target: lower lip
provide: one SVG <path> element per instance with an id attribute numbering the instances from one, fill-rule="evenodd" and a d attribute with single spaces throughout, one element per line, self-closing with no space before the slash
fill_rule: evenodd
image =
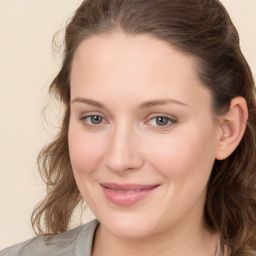
<path id="1" fill-rule="evenodd" d="M 134 191 L 117 192 L 118 191 L 102 186 L 105 196 L 109 201 L 117 205 L 122 206 L 130 206 L 135 204 L 141 201 L 150 195 L 158 186 L 156 186 L 146 190 Z"/>

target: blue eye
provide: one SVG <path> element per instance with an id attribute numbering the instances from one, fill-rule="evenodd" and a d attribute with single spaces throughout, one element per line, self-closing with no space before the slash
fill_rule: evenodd
<path id="1" fill-rule="evenodd" d="M 102 122 L 103 118 L 99 116 L 94 115 L 96 116 L 91 116 L 89 117 L 91 122 L 91 123 L 96 124 L 100 124 Z"/>
<path id="2" fill-rule="evenodd" d="M 104 118 L 98 115 L 90 115 L 88 116 L 82 117 L 81 120 L 86 123 L 86 124 L 90 126 L 90 125 L 94 126 L 92 125 L 98 125 L 104 122 L 105 121 L 107 121 Z"/>
<path id="3" fill-rule="evenodd" d="M 170 118 L 165 116 L 158 116 L 151 118 L 149 122 L 150 123 L 152 124 L 150 125 L 161 127 L 168 127 L 174 124 L 175 122 L 176 124 L 176 120 Z"/>

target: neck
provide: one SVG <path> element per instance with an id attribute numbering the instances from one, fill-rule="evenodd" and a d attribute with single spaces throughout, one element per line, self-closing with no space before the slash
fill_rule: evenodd
<path id="1" fill-rule="evenodd" d="M 163 232 L 145 238 L 127 239 L 114 236 L 106 230 L 100 225 L 96 233 L 94 246 L 92 256 L 121 256 L 119 255 L 127 256 L 139 256 L 143 255 L 148 256 L 156 256 L 154 255 L 168 256 L 172 255 L 179 256 L 189 255 L 194 256 L 203 256 L 207 255 L 211 256 L 215 256 L 217 244 L 218 236 L 217 234 L 212 232 L 206 228 L 202 224 L 200 225 L 193 223 L 190 228 L 186 225 L 186 230 L 182 230 L 182 227 L 177 228 L 167 229 Z"/>

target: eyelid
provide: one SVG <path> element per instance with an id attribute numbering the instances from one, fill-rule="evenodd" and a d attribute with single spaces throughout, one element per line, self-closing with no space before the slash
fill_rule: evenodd
<path id="1" fill-rule="evenodd" d="M 143 124 L 146 124 L 154 128 L 155 129 L 164 130 L 169 129 L 177 122 L 177 118 L 173 116 L 166 114 L 158 113 L 157 113 L 150 115 L 147 119 L 147 121 Z M 80 120 L 84 123 L 83 124 L 90 128 L 99 128 L 103 125 L 111 123 L 101 114 L 97 113 L 85 113 L 78 119 Z M 168 120 L 168 124 L 163 126 L 153 125 L 147 124 L 151 121 L 156 118 L 160 118 L 159 117 L 165 118 Z M 103 122 L 98 124 L 91 124 L 85 121 L 87 118 L 95 116 L 99 117 L 103 119 Z"/>
<path id="2" fill-rule="evenodd" d="M 105 124 L 109 124 L 109 121 L 104 117 L 103 116 L 103 115 L 96 113 L 88 113 L 84 114 L 78 119 L 84 123 L 84 125 L 85 125 L 90 128 L 97 128 Z M 102 118 L 104 121 L 105 119 L 105 122 L 97 124 L 88 124 L 85 120 L 90 117 L 92 117 L 95 116 Z"/>
<path id="3" fill-rule="evenodd" d="M 176 117 L 165 114 L 159 113 L 155 113 L 154 115 L 148 118 L 148 121 L 146 121 L 146 125 L 148 123 L 155 118 L 161 117 L 165 118 L 169 120 L 169 124 L 164 126 L 150 125 L 151 126 L 155 128 L 156 129 L 160 129 L 164 130 L 165 129 L 169 129 L 177 122 L 177 118 Z"/>

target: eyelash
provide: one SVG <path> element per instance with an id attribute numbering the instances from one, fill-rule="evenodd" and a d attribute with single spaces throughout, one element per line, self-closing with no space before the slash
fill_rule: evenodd
<path id="1" fill-rule="evenodd" d="M 160 126 L 155 125 L 157 126 L 152 125 L 157 129 L 161 129 L 162 130 L 171 128 L 177 121 L 175 118 L 172 118 L 168 116 L 161 114 L 160 114 L 148 119 L 150 120 L 145 123 L 147 124 L 149 122 L 158 118 L 162 118 L 167 119 L 168 123 L 168 125 Z M 98 117 L 102 119 L 102 120 L 106 120 L 105 118 L 99 115 L 88 115 L 80 118 L 81 121 L 88 127 L 93 129 L 94 128 L 101 128 L 99 127 L 105 123 L 95 124 L 88 124 L 88 122 L 86 120 L 93 117 Z M 109 121 L 105 122 L 108 123 L 108 122 Z"/>
<path id="2" fill-rule="evenodd" d="M 163 129 L 161 130 L 168 129 L 169 129 L 178 121 L 174 118 L 169 116 L 158 114 L 160 115 L 157 115 L 149 119 L 150 120 L 145 123 L 147 123 L 153 120 L 155 120 L 154 122 L 156 123 L 157 122 L 157 118 L 162 118 L 167 120 L 168 124 L 166 125 L 161 126 L 155 125 L 154 127 L 157 129 Z"/>
<path id="3" fill-rule="evenodd" d="M 81 117 L 80 119 L 87 127 L 92 128 L 100 128 L 98 127 L 102 125 L 102 123 L 98 124 L 99 125 L 95 124 L 88 124 L 88 122 L 86 120 L 89 118 L 95 117 L 99 117 L 103 119 L 101 120 L 106 120 L 106 119 L 99 115 L 95 115 L 97 114 L 93 115 L 89 115 Z"/>

